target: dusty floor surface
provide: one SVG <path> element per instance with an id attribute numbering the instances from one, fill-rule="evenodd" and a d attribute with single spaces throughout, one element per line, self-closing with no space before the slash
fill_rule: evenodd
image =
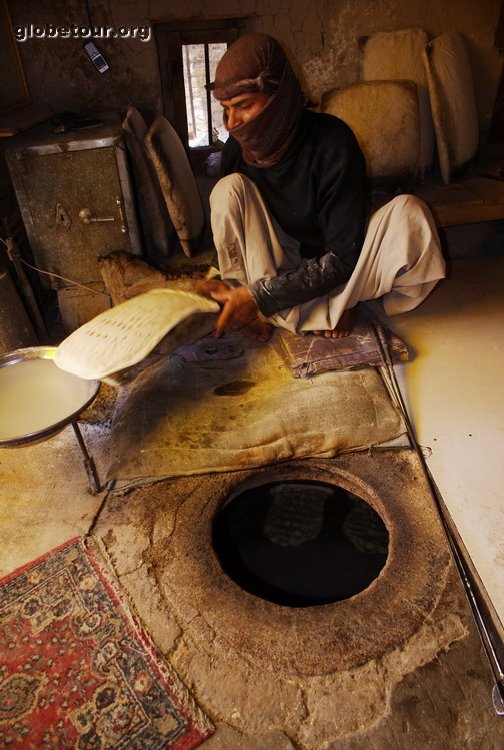
<path id="1" fill-rule="evenodd" d="M 501 498 L 504 481 L 503 445 L 504 401 L 502 397 L 502 374 L 504 370 L 504 298 L 502 292 L 504 281 L 504 260 L 502 256 L 460 260 L 450 269 L 450 275 L 416 311 L 391 319 L 395 331 L 406 339 L 417 355 L 411 362 L 400 366 L 398 375 L 419 443 L 431 449 L 428 466 L 495 608 L 504 633 L 504 506 Z"/>
<path id="2" fill-rule="evenodd" d="M 77 535 L 100 538 L 119 580 L 155 643 L 217 728 L 204 750 L 423 750 L 500 750 L 504 745 L 504 719 L 496 717 L 491 700 L 491 675 L 418 458 L 407 448 L 365 450 L 332 458 L 280 463 L 276 470 L 285 476 L 300 477 L 300 472 L 334 481 L 355 490 L 380 512 L 390 533 L 389 561 L 377 580 L 362 593 L 344 602 L 299 610 L 275 605 L 246 593 L 223 573 L 211 544 L 211 522 L 230 491 L 262 470 L 211 473 L 154 481 L 91 493 L 75 433 L 69 427 L 42 443 L 0 450 L 0 574 L 7 573 Z M 81 431 L 103 482 L 114 456 L 110 438 L 116 390 L 103 385 L 99 396 L 81 419 Z"/>
<path id="3" fill-rule="evenodd" d="M 148 485 L 109 498 L 93 531 L 103 539 L 121 581 L 159 645 L 204 710 L 217 722 L 218 732 L 205 744 L 210 748 L 297 748 L 307 750 L 350 748 L 500 748 L 504 739 L 504 723 L 493 714 L 488 669 L 422 477 L 411 454 L 378 451 L 373 455 L 356 454 L 329 461 L 307 462 L 303 470 L 319 478 L 334 470 L 338 479 L 360 476 L 364 491 L 381 486 L 382 509 L 391 533 L 390 559 L 380 578 L 363 593 L 345 602 L 294 611 L 262 601 L 241 590 L 220 571 L 209 541 L 211 518 L 230 489 L 248 475 L 208 475 L 205 479 L 188 477 Z M 281 476 L 300 476 L 299 462 L 280 467 Z M 401 483 L 401 500 L 393 508 L 392 487 Z M 385 477 L 376 482 L 377 467 L 386 465 Z"/>
<path id="4" fill-rule="evenodd" d="M 70 427 L 43 443 L 0 451 L 2 532 L 1 568 L 4 573 L 76 535 L 92 534 L 102 540 L 120 581 L 157 645 L 217 727 L 215 733 L 204 745 L 211 750 L 341 750 L 349 748 L 428 748 L 501 748 L 504 743 L 504 722 L 492 712 L 490 674 L 421 471 L 410 451 L 374 451 L 303 463 L 304 470 L 323 477 L 332 472 L 339 482 L 358 482 L 364 497 L 378 508 L 389 526 L 391 545 L 388 565 L 371 588 L 349 601 L 302 610 L 279 607 L 245 593 L 222 573 L 209 542 L 211 519 L 231 488 L 248 477 L 251 472 L 235 472 L 164 480 L 133 488 L 90 494 L 79 448 Z M 100 475 L 107 465 L 106 440 L 110 427 L 111 393 L 105 392 L 91 408 L 81 428 Z M 279 464 L 279 470 L 299 476 L 299 462 Z M 402 481 L 402 492 L 395 496 L 391 488 Z"/>

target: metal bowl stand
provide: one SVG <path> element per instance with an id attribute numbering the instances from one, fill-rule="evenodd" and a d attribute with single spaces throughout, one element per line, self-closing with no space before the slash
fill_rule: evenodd
<path id="1" fill-rule="evenodd" d="M 74 431 L 79 446 L 83 456 L 83 460 L 86 473 L 91 494 L 96 494 L 101 491 L 101 487 L 96 468 L 93 458 L 90 456 L 85 444 L 79 427 L 77 421 L 72 421 L 71 425 Z"/>

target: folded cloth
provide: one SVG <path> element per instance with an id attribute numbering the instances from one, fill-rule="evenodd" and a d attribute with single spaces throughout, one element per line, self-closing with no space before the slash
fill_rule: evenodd
<path id="1" fill-rule="evenodd" d="M 373 327 L 378 321 L 369 310 L 361 306 L 357 308 L 355 324 L 349 336 L 334 339 L 309 334 L 300 336 L 280 328 L 275 340 L 279 353 L 295 378 L 310 377 L 318 373 L 333 370 L 353 369 L 384 364 L 382 356 L 376 342 Z M 380 322 L 379 324 L 387 339 L 390 356 L 393 362 L 406 361 L 409 357 L 408 345 Z"/>
<path id="2" fill-rule="evenodd" d="M 115 404 L 107 454 L 111 460 L 106 477 L 124 486 L 158 478 L 240 470 L 296 458 L 329 457 L 353 450 L 363 450 L 401 437 L 406 430 L 401 414 L 393 402 L 377 368 L 319 373 L 315 381 L 294 378 L 272 343 L 279 331 L 275 331 L 271 341 L 266 345 L 237 333 L 226 334 L 221 338 L 207 337 L 189 347 L 185 346 L 142 371 L 129 385 L 121 389 Z"/>

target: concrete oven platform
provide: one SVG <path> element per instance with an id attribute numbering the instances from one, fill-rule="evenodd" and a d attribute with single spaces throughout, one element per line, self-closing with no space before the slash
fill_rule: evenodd
<path id="1" fill-rule="evenodd" d="M 0 551 L 1 570 L 5 573 L 74 536 L 90 534 L 102 540 L 126 594 L 158 647 L 216 726 L 216 733 L 203 745 L 210 750 L 340 750 L 396 748 L 400 750 L 479 748 L 498 750 L 504 745 L 504 723 L 492 710 L 490 672 L 416 455 L 406 449 L 365 451 L 332 459 L 289 462 L 265 470 L 182 477 L 90 496 L 73 432 L 68 428 L 50 440 L 20 449 L 6 449 L 0 453 L 3 542 Z M 227 495 L 242 483 L 271 477 L 272 473 L 283 478 L 317 477 L 352 489 L 377 509 L 389 529 L 389 560 L 378 579 L 365 592 L 340 603 L 304 609 L 280 607 L 246 593 L 221 572 L 209 540 L 211 520 Z M 88 424 L 84 431 L 101 471 L 107 460 L 104 450 L 107 419 L 98 425 Z"/>
<path id="2" fill-rule="evenodd" d="M 205 745 L 209 748 L 297 748 L 307 750 L 351 748 L 421 748 L 500 747 L 504 739 L 504 723 L 492 711 L 490 676 L 424 475 L 415 455 L 409 450 L 377 450 L 320 461 L 310 460 L 291 462 L 262 470 L 170 479 L 111 495 L 93 532 L 103 540 L 120 580 L 141 617 L 148 623 L 157 643 L 202 708 L 216 721 L 219 730 Z M 334 604 L 304 608 L 281 607 L 248 594 L 222 572 L 211 544 L 212 520 L 229 493 L 242 485 L 273 479 L 310 479 L 339 484 L 361 496 L 379 511 L 390 533 L 389 558 L 380 576 L 362 594 Z"/>

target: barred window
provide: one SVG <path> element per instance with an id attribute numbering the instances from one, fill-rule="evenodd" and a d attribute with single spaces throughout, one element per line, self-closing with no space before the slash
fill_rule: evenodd
<path id="1" fill-rule="evenodd" d="M 223 21 L 194 22 L 159 24 L 154 28 L 158 47 L 163 97 L 164 114 L 170 121 L 189 151 L 197 150 L 211 151 L 219 147 L 227 138 L 227 132 L 223 124 L 223 114 L 221 105 L 215 100 L 207 86 L 214 78 L 217 64 L 229 45 L 237 38 L 244 23 L 243 19 L 230 19 Z"/>

